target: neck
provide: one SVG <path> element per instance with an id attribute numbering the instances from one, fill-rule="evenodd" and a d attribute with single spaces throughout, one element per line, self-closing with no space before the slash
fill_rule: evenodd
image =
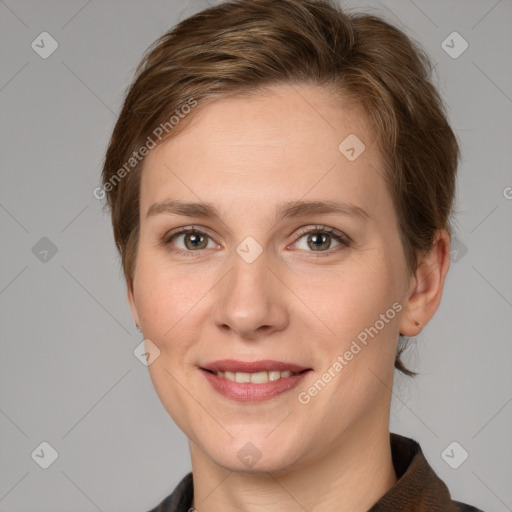
<path id="1" fill-rule="evenodd" d="M 190 444 L 194 485 L 194 497 L 193 508 L 200 512 L 212 512 L 220 510 L 227 512 L 269 512 L 293 512 L 303 510 L 314 512 L 327 511 L 362 512 L 369 510 L 396 482 L 397 478 L 393 467 L 388 425 L 375 427 L 375 423 L 364 430 L 359 425 L 350 432 L 344 432 L 343 440 L 312 463 L 288 471 L 247 474 L 229 471 L 217 465 L 194 444 Z"/>

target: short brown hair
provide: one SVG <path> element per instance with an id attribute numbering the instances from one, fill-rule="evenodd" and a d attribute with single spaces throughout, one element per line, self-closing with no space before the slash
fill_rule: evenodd
<path id="1" fill-rule="evenodd" d="M 436 230 L 445 228 L 451 235 L 450 216 L 455 189 L 455 178 L 460 149 L 447 120 L 442 100 L 430 80 L 431 64 L 424 52 L 400 30 L 380 18 L 366 14 L 348 14 L 330 0 L 233 0 L 202 11 L 184 20 L 156 41 L 140 63 L 111 137 L 102 172 L 103 188 L 111 214 L 115 241 L 120 254 L 127 285 L 132 288 L 138 245 L 140 179 L 143 157 L 151 143 L 159 143 L 185 128 L 199 108 L 219 98 L 251 93 L 276 84 L 311 84 L 323 86 L 360 107 L 366 118 L 380 150 L 385 178 L 398 215 L 400 235 L 408 267 L 411 272 L 416 269 L 419 255 L 431 251 Z M 400 342 L 394 367 L 408 375 L 416 374 L 405 368 L 400 358 L 405 346 Z M 184 115 L 184 105 L 199 105 L 194 112 Z M 162 137 L 157 127 L 165 127 L 166 135 Z"/>

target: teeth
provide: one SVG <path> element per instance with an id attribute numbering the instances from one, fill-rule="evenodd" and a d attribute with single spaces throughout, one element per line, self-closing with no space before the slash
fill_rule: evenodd
<path id="1" fill-rule="evenodd" d="M 232 372 L 228 371 L 224 372 L 216 372 L 216 376 L 240 383 L 265 383 L 277 380 L 281 378 L 286 378 L 296 374 L 298 372 L 292 372 L 288 370 L 286 371 L 276 371 L 248 373 L 242 372 Z"/>
<path id="2" fill-rule="evenodd" d="M 246 383 L 250 382 L 251 378 L 251 375 L 248 373 L 242 373 L 236 372 L 235 375 L 235 381 L 241 383 Z"/>
<path id="3" fill-rule="evenodd" d="M 278 380 L 281 376 L 281 372 L 279 371 L 272 371 L 268 372 L 268 377 L 270 381 Z"/>
<path id="4" fill-rule="evenodd" d="M 267 372 L 255 372 L 257 373 L 248 374 L 244 374 L 250 376 L 250 382 L 253 383 L 263 383 L 268 382 L 269 378 Z M 239 375 L 238 373 L 237 376 Z"/>

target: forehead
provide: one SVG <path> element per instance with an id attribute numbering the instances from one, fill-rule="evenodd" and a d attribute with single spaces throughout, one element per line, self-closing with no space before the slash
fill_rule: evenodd
<path id="1" fill-rule="evenodd" d="M 262 206 L 274 201 L 298 200 L 307 194 L 309 198 L 351 199 L 356 197 L 370 209 L 378 204 L 384 191 L 379 153 L 372 141 L 364 118 L 356 109 L 345 107 L 340 98 L 320 87 L 282 85 L 273 88 L 260 95 L 240 96 L 218 100 L 205 107 L 199 107 L 189 125 L 177 135 L 150 151 L 144 162 L 141 189 L 141 214 L 153 203 L 175 197 L 234 203 L 236 197 L 243 203 L 251 202 Z"/>

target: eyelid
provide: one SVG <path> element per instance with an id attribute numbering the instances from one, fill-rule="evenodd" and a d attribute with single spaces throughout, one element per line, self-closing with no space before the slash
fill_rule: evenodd
<path id="1" fill-rule="evenodd" d="M 208 235 L 212 240 L 213 238 L 209 233 L 209 229 L 201 226 L 191 225 L 189 226 L 185 226 L 173 229 L 166 233 L 163 237 L 163 239 L 168 240 L 177 235 L 186 233 L 195 232 Z"/>
<path id="2" fill-rule="evenodd" d="M 193 226 L 186 226 L 174 229 L 166 233 L 162 238 L 162 244 L 167 248 L 173 238 L 184 234 L 191 233 L 197 233 L 205 235 L 216 244 L 220 245 L 210 233 L 208 229 L 200 226 L 191 225 Z M 181 249 L 174 249 L 172 251 L 184 253 L 183 252 L 189 253 L 198 252 L 202 251 L 185 251 Z"/>
<path id="3" fill-rule="evenodd" d="M 348 245 L 353 243 L 353 240 L 347 235 L 345 233 L 330 227 L 323 225 L 315 224 L 317 225 L 308 226 L 300 229 L 298 233 L 295 236 L 299 239 L 308 234 L 318 232 L 324 232 L 334 236 L 338 238 L 342 241 Z M 326 250 L 322 252 L 327 252 Z"/>

